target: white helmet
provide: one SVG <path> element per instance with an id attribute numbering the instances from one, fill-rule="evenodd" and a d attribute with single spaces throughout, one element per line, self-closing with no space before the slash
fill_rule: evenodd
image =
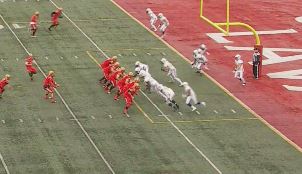
<path id="1" fill-rule="evenodd" d="M 201 44 L 200 47 L 200 48 L 204 50 L 205 48 L 206 50 L 206 45 L 205 44 Z"/>
<path id="2" fill-rule="evenodd" d="M 146 12 L 148 12 L 152 11 L 149 7 L 148 9 L 147 7 Z"/>
<path id="3" fill-rule="evenodd" d="M 240 59 L 242 57 L 238 54 L 236 55 L 235 56 L 236 59 Z"/>
<path id="4" fill-rule="evenodd" d="M 136 61 L 135 64 L 135 66 L 139 66 L 139 65 L 141 62 L 140 61 Z"/>
<path id="5" fill-rule="evenodd" d="M 188 86 L 188 82 L 183 82 L 182 85 L 184 86 Z"/>
<path id="6" fill-rule="evenodd" d="M 160 61 L 163 63 L 167 62 L 166 58 L 162 58 Z"/>
<path id="7" fill-rule="evenodd" d="M 193 51 L 194 54 L 198 54 L 199 53 L 198 49 L 197 49 Z"/>
<path id="8" fill-rule="evenodd" d="M 164 14 L 160 13 L 159 12 L 158 17 L 163 17 L 163 15 Z"/>

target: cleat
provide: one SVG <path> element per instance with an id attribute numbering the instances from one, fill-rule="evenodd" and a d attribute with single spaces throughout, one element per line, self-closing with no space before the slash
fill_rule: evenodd
<path id="1" fill-rule="evenodd" d="M 52 100 L 54 101 L 51 101 L 51 103 L 56 103 L 56 100 Z"/>

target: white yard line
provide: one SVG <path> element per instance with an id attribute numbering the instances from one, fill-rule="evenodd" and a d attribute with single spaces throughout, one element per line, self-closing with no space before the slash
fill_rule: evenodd
<path id="1" fill-rule="evenodd" d="M 57 94 L 65 106 L 66 108 L 75 120 L 82 131 L 99 155 L 107 166 L 111 172 L 112 174 L 116 174 L 115 173 L 111 166 L 94 142 L 81 123 L 77 118 L 77 116 L 76 116 L 60 93 L 55 89 L 56 94 Z M 17 40 L 27 53 L 28 54 L 30 53 L 18 37 L 3 17 L 4 16 L 0 15 L 1 18 L 6 25 Z M 37 67 L 43 75 L 45 78 L 46 76 L 46 75 L 36 61 L 34 61 Z M 69 19 L 66 15 L 65 16 Z M 52 0 L 51 2 L 53 3 Z"/>
<path id="2" fill-rule="evenodd" d="M 0 151 L 0 157 L 2 164 L 4 167 L 7 174 L 11 174 L 10 173 L 8 169 L 8 166 L 7 166 L 1 153 Z"/>
<path id="3" fill-rule="evenodd" d="M 206 160 L 207 160 L 210 165 L 220 174 L 222 174 L 222 173 L 210 159 L 194 144 L 179 128 L 168 118 L 170 117 L 165 116 L 165 115 L 144 92 L 140 90 L 140 91 L 150 102 L 163 116 L 164 114 L 165 119 L 170 122 L 171 125 L 180 133 L 193 148 Z M 80 27 L 76 24 L 64 13 L 63 14 L 78 30 L 94 45 L 104 56 L 108 58 L 108 57 L 104 51 L 98 47 L 98 45 L 85 33 L 83 31 Z M 60 8 L 51 0 L 50 1 L 51 3 L 58 8 Z"/>

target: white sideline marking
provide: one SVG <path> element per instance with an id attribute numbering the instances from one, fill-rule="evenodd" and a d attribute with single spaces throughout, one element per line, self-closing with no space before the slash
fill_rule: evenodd
<path id="1" fill-rule="evenodd" d="M 178 114 L 182 116 L 183 115 L 182 112 L 178 112 Z"/>
<path id="2" fill-rule="evenodd" d="M 150 55 L 152 54 L 148 52 L 148 53 L 145 54 Z"/>
<path id="3" fill-rule="evenodd" d="M 5 124 L 5 120 L 1 120 L 3 124 Z"/>
<path id="4" fill-rule="evenodd" d="M 0 157 L 2 164 L 4 167 L 7 174 L 11 174 L 10 173 L 7 166 L 1 153 L 0 151 Z"/>
<path id="5" fill-rule="evenodd" d="M 199 115 L 200 115 L 200 112 L 198 111 L 195 112 Z"/>
<path id="6" fill-rule="evenodd" d="M 65 106 L 66 108 L 75 120 L 82 131 L 94 148 L 105 163 L 112 173 L 112 174 L 116 174 L 115 173 L 110 165 L 103 155 L 94 142 L 91 138 L 90 136 L 84 128 L 83 126 L 77 118 L 77 117 L 70 108 L 68 104 L 67 104 L 65 100 L 57 90 L 56 88 L 55 90 L 56 94 L 57 94 Z M 17 40 L 27 53 L 29 55 L 30 52 L 27 49 L 18 37 L 5 20 L 1 14 L 0 15 L 0 16 L 3 21 Z M 42 73 L 45 78 L 46 76 L 46 75 L 36 61 L 34 62 L 41 73 Z M 70 20 L 67 16 L 63 13 L 66 18 Z M 58 9 L 59 7 L 55 5 Z M 50 2 L 54 3 L 50 0 Z"/>
<path id="7" fill-rule="evenodd" d="M 91 116 L 92 119 L 97 119 L 93 116 Z"/>
<path id="8" fill-rule="evenodd" d="M 237 112 L 233 109 L 230 110 L 234 113 L 235 113 Z"/>
<path id="9" fill-rule="evenodd" d="M 111 115 L 107 115 L 110 116 L 108 117 L 112 119 L 112 116 Z"/>
<path id="10" fill-rule="evenodd" d="M 184 137 L 187 141 L 203 158 L 207 160 L 212 167 L 220 174 L 222 174 L 222 173 L 208 157 L 192 142 L 177 126 L 166 116 L 163 117 L 165 117 L 167 121 L 169 121 L 172 126 Z M 109 58 L 108 57 L 104 51 L 100 49 L 96 43 L 85 33 L 84 33 L 82 29 L 77 26 L 77 24 L 75 24 L 64 12 L 62 14 L 80 31 L 99 51 L 107 58 Z M 158 108 L 158 106 L 154 104 L 154 103 L 144 92 L 140 90 L 140 91 L 150 102 L 162 115 L 166 115 Z M 56 6 L 58 9 L 59 7 L 51 0 L 49 1 Z M 114 171 L 110 168 L 112 173 L 114 173 Z M 113 3 L 115 2 L 113 1 L 112 1 Z"/>
<path id="11" fill-rule="evenodd" d="M 214 110 L 214 113 L 218 114 L 218 111 L 216 110 Z"/>
<path id="12" fill-rule="evenodd" d="M 23 123 L 23 120 L 21 119 L 18 120 L 22 123 Z"/>

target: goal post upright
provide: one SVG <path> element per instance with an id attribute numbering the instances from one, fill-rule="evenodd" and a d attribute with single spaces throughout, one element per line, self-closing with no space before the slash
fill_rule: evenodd
<path id="1" fill-rule="evenodd" d="M 252 32 L 255 39 L 255 43 L 254 48 L 259 50 L 260 54 L 259 77 L 261 75 L 262 63 L 262 54 L 263 46 L 261 45 L 261 41 L 259 36 L 257 32 L 253 27 L 248 24 L 241 22 L 230 22 L 230 1 L 232 0 L 226 0 L 226 21 L 224 22 L 214 22 L 203 15 L 204 5 L 204 0 L 200 0 L 200 18 L 202 19 L 212 26 L 218 30 L 226 36 L 229 36 L 231 26 L 237 27 L 241 27 L 246 29 Z M 226 29 L 222 28 L 225 27 Z"/>

